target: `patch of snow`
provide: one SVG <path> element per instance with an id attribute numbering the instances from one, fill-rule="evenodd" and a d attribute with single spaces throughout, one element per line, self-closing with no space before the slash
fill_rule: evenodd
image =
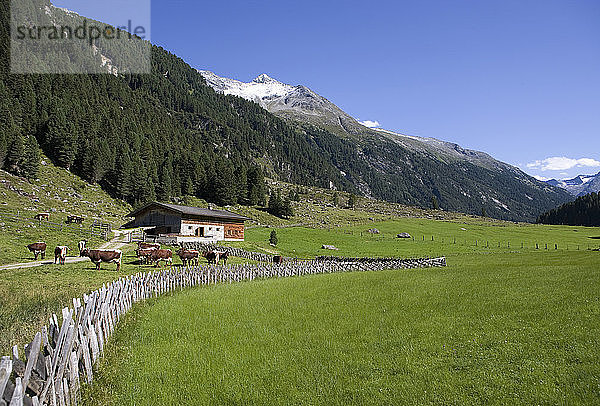
<path id="1" fill-rule="evenodd" d="M 218 92 L 227 95 L 232 95 L 241 97 L 248 100 L 257 102 L 261 105 L 260 101 L 285 96 L 294 91 L 295 87 L 278 81 L 263 73 L 257 77 L 251 82 L 246 83 L 238 80 L 220 77 L 212 72 L 203 70 L 197 71 L 202 75 L 208 84 Z"/>
<path id="2" fill-rule="evenodd" d="M 373 128 L 373 130 L 374 130 L 388 134 L 397 136 L 404 137 L 419 141 L 426 142 L 426 139 L 421 137 L 412 136 L 394 132 L 392 131 L 379 128 Z"/>
<path id="3" fill-rule="evenodd" d="M 505 204 L 498 200 L 492 197 L 491 200 L 495 202 L 498 205 L 508 211 L 510 211 L 510 210 Z"/>

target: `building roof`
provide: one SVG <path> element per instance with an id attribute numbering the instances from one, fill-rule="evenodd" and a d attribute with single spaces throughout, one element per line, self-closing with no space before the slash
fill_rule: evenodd
<path id="1" fill-rule="evenodd" d="M 227 219 L 240 220 L 244 221 L 246 220 L 250 220 L 250 218 L 231 212 L 223 210 L 214 210 L 210 209 L 186 206 L 157 202 L 152 202 L 134 211 L 127 216 L 130 217 L 134 217 L 153 206 L 158 206 L 171 211 L 185 215 L 207 217 Z"/>

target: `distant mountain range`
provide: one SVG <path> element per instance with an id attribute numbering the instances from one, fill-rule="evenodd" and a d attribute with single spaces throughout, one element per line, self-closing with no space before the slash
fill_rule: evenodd
<path id="1" fill-rule="evenodd" d="M 43 53 L 34 63 L 45 66 L 92 64 L 109 75 L 12 75 L 8 73 L 10 49 L 9 30 L 0 30 L 0 111 L 7 120 L 0 120 L 0 157 L 7 163 L 22 161 L 17 147 L 25 142 L 41 148 L 52 161 L 134 205 L 190 194 L 221 205 L 257 203 L 262 175 L 293 184 L 325 187 L 412 206 L 434 207 L 471 214 L 487 213 L 490 217 L 518 221 L 534 221 L 539 215 L 572 199 L 566 191 L 534 179 L 513 166 L 501 162 L 482 152 L 469 150 L 453 143 L 365 127 L 330 101 L 304 86 L 290 86 L 263 74 L 249 83 L 223 78 L 205 71 L 199 73 L 178 57 L 159 47 L 151 46 L 151 74 L 129 74 L 123 56 L 142 55 L 139 41 L 134 45 L 98 40 L 93 46 L 68 40 L 66 53 Z M 21 0 L 15 3 L 24 14 L 23 25 L 34 21 L 43 26 L 81 25 L 83 17 L 53 7 L 48 0 Z M 11 15 L 9 5 L 0 2 L 0 21 L 8 28 Z M 25 140 L 23 134 L 35 134 Z"/>
<path id="2" fill-rule="evenodd" d="M 536 180 L 515 167 L 497 160 L 483 152 L 466 149 L 457 144 L 436 139 L 407 135 L 383 129 L 366 127 L 323 96 L 302 85 L 293 86 L 279 81 L 265 74 L 261 74 L 251 82 L 244 82 L 219 76 L 210 71 L 199 70 L 209 86 L 221 94 L 241 97 L 256 103 L 279 117 L 324 129 L 357 146 L 358 161 L 366 162 L 383 184 L 376 188 L 387 191 L 382 197 L 381 190 L 372 191 L 372 183 L 363 178 L 353 179 L 363 194 L 386 199 L 423 205 L 434 196 L 443 202 L 441 207 L 466 211 L 475 214 L 481 213 L 483 207 L 491 216 L 509 219 L 532 218 L 526 212 L 543 212 L 542 206 L 552 208 L 571 199 L 568 194 L 553 186 Z M 340 161 L 337 166 L 344 166 Z"/>
<path id="3" fill-rule="evenodd" d="M 572 195 L 577 197 L 586 195 L 593 192 L 600 192 L 600 173 L 593 175 L 580 175 L 572 179 L 560 180 L 553 179 L 546 181 L 547 184 L 564 189 Z"/>

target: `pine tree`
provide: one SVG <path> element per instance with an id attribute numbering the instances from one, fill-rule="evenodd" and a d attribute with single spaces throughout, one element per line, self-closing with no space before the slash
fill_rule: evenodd
<path id="1" fill-rule="evenodd" d="M 269 241 L 271 245 L 276 246 L 278 243 L 278 239 L 277 234 L 275 230 L 272 230 L 270 234 Z"/>
<path id="2" fill-rule="evenodd" d="M 357 197 L 354 193 L 350 194 L 348 201 L 348 208 L 355 208 L 355 207 L 357 203 Z"/>
<path id="3" fill-rule="evenodd" d="M 265 198 L 265 186 L 264 175 L 262 169 L 258 166 L 254 166 L 249 168 L 247 172 L 247 176 L 248 204 L 251 205 L 264 204 Z"/>
<path id="4" fill-rule="evenodd" d="M 22 165 L 24 160 L 25 154 L 25 150 L 23 138 L 20 134 L 17 134 L 9 148 L 6 159 L 6 167 L 8 171 L 15 174 L 20 176 L 23 175 L 22 169 Z"/>
<path id="5" fill-rule="evenodd" d="M 431 202 L 433 210 L 439 210 L 439 204 L 438 200 L 436 196 L 433 196 L 431 200 Z"/>
<path id="6" fill-rule="evenodd" d="M 269 213 L 275 216 L 281 216 L 283 206 L 283 202 L 279 193 L 277 192 L 272 192 L 269 199 L 268 205 L 268 209 L 267 209 Z"/>
<path id="7" fill-rule="evenodd" d="M 51 157 L 55 160 L 58 165 L 69 170 L 75 159 L 76 153 L 77 136 L 75 127 L 73 123 L 68 121 L 63 110 L 57 107 L 50 118 L 48 124 L 47 134 L 46 134 L 48 146 L 51 153 Z"/>
<path id="8" fill-rule="evenodd" d="M 290 198 L 289 197 L 285 199 L 284 199 L 282 203 L 282 206 L 280 216 L 283 217 L 288 218 L 292 217 L 294 213 L 292 207 Z"/>
<path id="9" fill-rule="evenodd" d="M 115 185 L 114 185 L 117 196 L 133 204 L 134 188 L 134 183 L 133 166 L 129 154 L 129 150 L 126 144 L 119 156 L 118 154 L 115 170 L 115 174 L 114 179 Z"/>
<path id="10" fill-rule="evenodd" d="M 339 196 L 338 192 L 335 192 L 333 198 L 333 203 L 334 207 L 338 207 L 340 202 L 339 197 Z"/>
<path id="11" fill-rule="evenodd" d="M 9 96 L 5 89 L 4 84 L 0 81 L 0 168 L 5 167 L 5 161 L 8 151 L 12 144 L 16 136 L 20 132 L 13 118 L 13 115 L 9 106 L 10 101 Z"/>
<path id="12" fill-rule="evenodd" d="M 34 136 L 28 136 L 25 142 L 24 151 L 24 157 L 22 165 L 22 169 L 23 175 L 28 179 L 32 180 L 37 178 L 39 172 L 41 155 L 39 146 Z"/>

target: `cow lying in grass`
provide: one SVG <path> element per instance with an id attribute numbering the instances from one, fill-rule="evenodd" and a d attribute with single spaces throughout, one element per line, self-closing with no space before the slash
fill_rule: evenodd
<path id="1" fill-rule="evenodd" d="M 55 257 L 54 262 L 56 265 L 57 261 L 60 265 L 64 265 L 65 263 L 68 250 L 68 246 L 57 246 L 54 251 Z"/>
<path id="2" fill-rule="evenodd" d="M 45 259 L 45 254 L 47 246 L 48 245 L 44 242 L 35 242 L 37 243 L 33 243 L 26 246 L 29 250 L 31 252 L 34 254 L 34 259 L 37 260 L 39 255 L 41 254 L 41 259 Z"/>
<path id="3" fill-rule="evenodd" d="M 121 264 L 122 258 L 122 250 L 113 250 L 89 249 L 87 248 L 83 250 L 82 255 L 83 256 L 89 257 L 92 262 L 96 264 L 96 269 L 100 271 L 100 265 L 102 262 L 111 263 L 116 263 L 117 266 L 116 271 L 120 271 Z"/>

